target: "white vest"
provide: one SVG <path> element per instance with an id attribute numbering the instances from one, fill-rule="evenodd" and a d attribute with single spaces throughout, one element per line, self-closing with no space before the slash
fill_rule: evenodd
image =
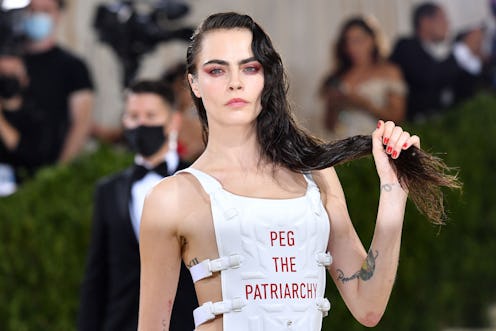
<path id="1" fill-rule="evenodd" d="M 197 327 L 223 313 L 223 331 L 269 331 L 298 330 L 321 331 L 322 319 L 330 308 L 330 303 L 324 297 L 326 278 L 326 268 L 332 261 L 330 254 L 326 252 L 329 235 L 329 219 L 320 199 L 320 193 L 310 174 L 305 176 L 307 183 L 307 192 L 303 197 L 288 199 L 267 199 L 243 197 L 224 190 L 219 182 L 209 175 L 193 168 L 183 169 L 197 178 L 210 198 L 216 240 L 220 258 L 213 260 L 206 260 L 192 267 L 190 271 L 195 282 L 210 276 L 215 272 L 221 272 L 222 295 L 223 301 L 214 303 L 208 301 L 194 311 L 195 325 Z"/>

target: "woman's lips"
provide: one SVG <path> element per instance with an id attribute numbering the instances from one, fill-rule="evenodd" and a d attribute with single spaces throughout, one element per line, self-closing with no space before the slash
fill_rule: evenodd
<path id="1" fill-rule="evenodd" d="M 235 107 L 235 108 L 244 106 L 245 105 L 248 103 L 247 101 L 241 98 L 232 98 L 234 99 L 230 99 L 226 104 L 226 106 Z"/>

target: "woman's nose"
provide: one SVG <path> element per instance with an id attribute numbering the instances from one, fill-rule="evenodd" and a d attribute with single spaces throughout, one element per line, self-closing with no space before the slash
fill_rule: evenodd
<path id="1" fill-rule="evenodd" d="M 242 89 L 243 86 L 238 73 L 232 73 L 230 76 L 229 86 L 229 90 L 233 91 Z"/>

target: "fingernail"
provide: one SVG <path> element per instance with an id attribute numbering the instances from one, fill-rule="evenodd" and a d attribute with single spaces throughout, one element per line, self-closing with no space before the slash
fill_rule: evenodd
<path id="1" fill-rule="evenodd" d="M 396 158 L 398 156 L 398 152 L 397 151 L 393 151 L 392 156 L 394 158 Z"/>
<path id="2" fill-rule="evenodd" d="M 391 154 L 392 150 L 392 147 L 390 146 L 388 146 L 386 150 L 387 153 L 390 154 Z"/>
<path id="3" fill-rule="evenodd" d="M 389 138 L 384 138 L 383 143 L 385 145 L 387 145 L 389 141 Z"/>
<path id="4" fill-rule="evenodd" d="M 377 128 L 380 128 L 381 126 L 381 121 L 378 121 L 377 126 Z"/>
<path id="5" fill-rule="evenodd" d="M 406 149 L 408 145 L 406 144 L 408 143 L 404 143 L 402 147 L 404 149 Z"/>

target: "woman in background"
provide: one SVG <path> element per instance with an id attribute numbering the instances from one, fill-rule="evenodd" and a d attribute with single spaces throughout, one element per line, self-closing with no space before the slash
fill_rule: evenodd
<path id="1" fill-rule="evenodd" d="M 345 22 L 342 26 L 334 52 L 335 58 L 335 69 L 324 82 L 319 92 L 325 103 L 325 127 L 330 131 L 334 138 L 342 138 L 360 134 L 369 134 L 376 124 L 378 119 L 390 120 L 397 123 L 402 122 L 405 116 L 406 87 L 399 68 L 386 60 L 383 42 L 373 22 L 361 17 L 354 17 Z"/>

